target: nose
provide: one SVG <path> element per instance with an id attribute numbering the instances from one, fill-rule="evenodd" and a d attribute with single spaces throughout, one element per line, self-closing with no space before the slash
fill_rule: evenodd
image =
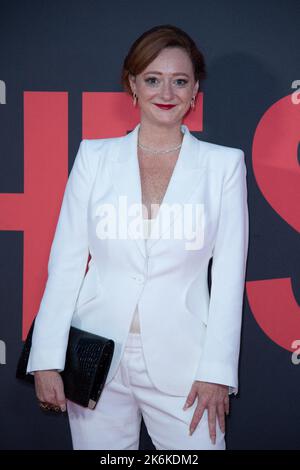
<path id="1" fill-rule="evenodd" d="M 161 96 L 164 101 L 171 101 L 174 95 L 172 85 L 173 84 L 169 81 L 167 81 L 163 83 L 161 92 Z"/>

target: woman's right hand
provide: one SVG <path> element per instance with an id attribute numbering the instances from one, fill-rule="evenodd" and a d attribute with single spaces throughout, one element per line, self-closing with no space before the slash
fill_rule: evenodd
<path id="1" fill-rule="evenodd" d="M 41 370 L 34 372 L 35 383 L 35 387 L 36 395 L 39 401 L 54 405 L 55 406 L 59 406 L 62 412 L 66 411 L 66 398 L 64 392 L 64 385 L 61 376 L 57 370 Z"/>

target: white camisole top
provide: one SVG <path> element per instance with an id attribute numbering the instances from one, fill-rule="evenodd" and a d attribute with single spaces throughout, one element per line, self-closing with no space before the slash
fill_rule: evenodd
<path id="1" fill-rule="evenodd" d="M 138 311 L 138 306 L 136 305 L 130 329 L 131 334 L 132 333 L 140 333 L 140 327 Z M 155 219 L 151 219 L 143 219 L 144 224 L 143 225 L 144 234 L 145 242 L 145 248 L 147 251 L 147 238 L 149 238 L 151 234 L 151 230 L 152 224 Z"/>

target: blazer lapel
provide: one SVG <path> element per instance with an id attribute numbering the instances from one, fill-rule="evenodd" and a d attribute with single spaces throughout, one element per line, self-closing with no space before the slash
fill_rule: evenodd
<path id="1" fill-rule="evenodd" d="M 186 125 L 181 125 L 181 129 L 184 135 L 180 152 L 164 197 L 152 227 L 153 232 L 155 233 L 157 238 L 144 239 L 135 235 L 132 225 L 128 225 L 128 232 L 135 240 L 142 255 L 147 257 L 145 244 L 146 242 L 148 253 L 170 227 L 181 212 L 180 206 L 190 200 L 194 191 L 199 187 L 199 183 L 205 172 L 205 167 L 201 159 L 202 149 L 201 142 L 192 135 Z M 127 212 L 134 204 L 136 208 L 142 208 L 142 197 L 141 182 L 137 150 L 138 132 L 140 126 L 140 122 L 130 133 L 120 139 L 118 143 L 118 150 L 115 155 L 110 161 L 112 178 L 113 184 L 118 195 L 126 198 L 125 201 L 126 207 L 122 208 L 127 213 L 122 213 L 127 221 L 127 215 L 133 216 L 142 231 L 142 210 L 129 215 Z M 170 206 L 174 204 L 171 221 L 169 217 L 165 215 L 162 205 Z"/>

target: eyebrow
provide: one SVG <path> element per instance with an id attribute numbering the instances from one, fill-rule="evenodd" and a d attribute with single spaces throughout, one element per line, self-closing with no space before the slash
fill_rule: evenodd
<path id="1" fill-rule="evenodd" d="M 151 71 L 147 72 L 143 75 L 150 74 L 155 74 L 162 75 L 162 73 L 158 71 Z M 174 76 L 179 75 L 183 75 L 189 78 L 189 75 L 185 73 L 172 73 L 174 74 L 170 74 Z"/>

